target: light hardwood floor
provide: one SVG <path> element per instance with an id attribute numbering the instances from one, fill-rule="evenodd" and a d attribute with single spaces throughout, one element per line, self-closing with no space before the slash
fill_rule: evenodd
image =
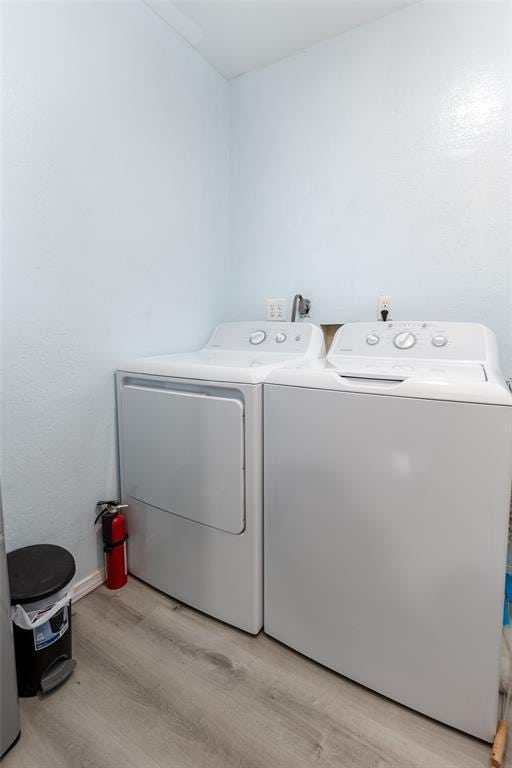
<path id="1" fill-rule="evenodd" d="M 115 593 L 102 587 L 74 605 L 74 654 L 79 663 L 73 677 L 61 688 L 46 697 L 22 700 L 22 739 L 3 762 L 3 768 L 299 768 L 480 768 L 489 765 L 489 746 L 405 709 L 315 664 L 262 634 L 254 639 L 175 602 L 132 578 L 126 587 Z"/>

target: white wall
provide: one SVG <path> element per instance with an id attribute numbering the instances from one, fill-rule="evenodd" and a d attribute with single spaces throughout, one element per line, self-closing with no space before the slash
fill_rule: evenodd
<path id="1" fill-rule="evenodd" d="M 498 331 L 506 369 L 512 374 L 511 172 L 507 141 L 510 128 L 510 30 L 503 3 L 422 3 L 230 83 L 231 161 L 229 156 L 228 84 L 141 2 L 3 3 L 3 426 L 2 476 L 8 548 L 38 541 L 54 541 L 68 547 L 78 558 L 80 576 L 93 572 L 100 560 L 91 527 L 95 501 L 116 494 L 113 369 L 127 357 L 197 347 L 224 313 L 228 299 L 232 318 L 263 317 L 265 296 L 288 296 L 300 288 L 314 299 L 314 318 L 322 322 L 373 318 L 377 293 L 392 293 L 397 316 L 480 320 Z M 231 264 L 228 258 L 228 169 L 231 162 Z"/>
<path id="2" fill-rule="evenodd" d="M 201 345 L 220 315 L 225 297 L 228 197 L 228 102 L 226 82 L 143 3 L 43 3 L 4 4 L 3 194 L 3 447 L 2 480 L 8 549 L 44 540 L 66 545 L 78 559 L 80 576 L 98 568 L 98 554 L 92 527 L 95 500 L 116 494 L 113 369 L 126 358 Z"/>
<path id="3" fill-rule="evenodd" d="M 314 317 L 321 322 L 339 322 L 374 318 L 377 294 L 392 294 L 397 317 L 471 320 L 486 323 L 498 333 L 505 370 L 512 375 L 512 292 L 510 120 L 511 43 L 510 5 L 497 2 L 429 2 L 410 7 L 231 83 L 231 192 L 234 317 L 263 316 L 265 296 L 289 296 L 299 288 L 314 300 Z"/>

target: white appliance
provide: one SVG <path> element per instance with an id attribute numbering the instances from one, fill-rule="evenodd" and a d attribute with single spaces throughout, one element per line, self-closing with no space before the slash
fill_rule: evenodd
<path id="1" fill-rule="evenodd" d="M 293 648 L 360 683 L 425 714 L 490 742 L 497 726 L 499 658 L 512 467 L 512 397 L 500 372 L 494 334 L 480 324 L 431 322 L 350 323 L 337 331 L 326 361 L 271 372 L 264 390 L 265 564 L 265 631 Z"/>
<path id="2" fill-rule="evenodd" d="M 202 611 L 254 634 L 262 628 L 262 381 L 275 367 L 324 355 L 323 336 L 319 327 L 306 323 L 238 322 L 219 324 L 204 349 L 190 353 L 153 357 L 129 362 L 117 374 L 118 419 L 122 500 L 128 505 L 128 564 L 131 573 L 166 593 Z"/>

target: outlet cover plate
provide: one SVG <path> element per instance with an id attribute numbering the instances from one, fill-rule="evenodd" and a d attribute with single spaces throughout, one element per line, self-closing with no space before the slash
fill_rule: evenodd
<path id="1" fill-rule="evenodd" d="M 283 298 L 267 298 L 267 320 L 272 321 L 286 321 L 287 303 L 287 299 Z"/>
<path id="2" fill-rule="evenodd" d="M 391 295 L 379 295 L 377 301 L 378 320 L 382 320 L 382 310 L 387 310 L 388 314 L 387 319 L 391 320 L 393 311 L 393 303 Z"/>

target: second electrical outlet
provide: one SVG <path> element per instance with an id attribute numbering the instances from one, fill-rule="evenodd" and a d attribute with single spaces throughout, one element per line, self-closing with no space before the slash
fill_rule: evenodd
<path id="1" fill-rule="evenodd" d="M 391 320 L 393 307 L 392 306 L 392 297 L 388 295 L 380 295 L 377 300 L 378 320 Z"/>

